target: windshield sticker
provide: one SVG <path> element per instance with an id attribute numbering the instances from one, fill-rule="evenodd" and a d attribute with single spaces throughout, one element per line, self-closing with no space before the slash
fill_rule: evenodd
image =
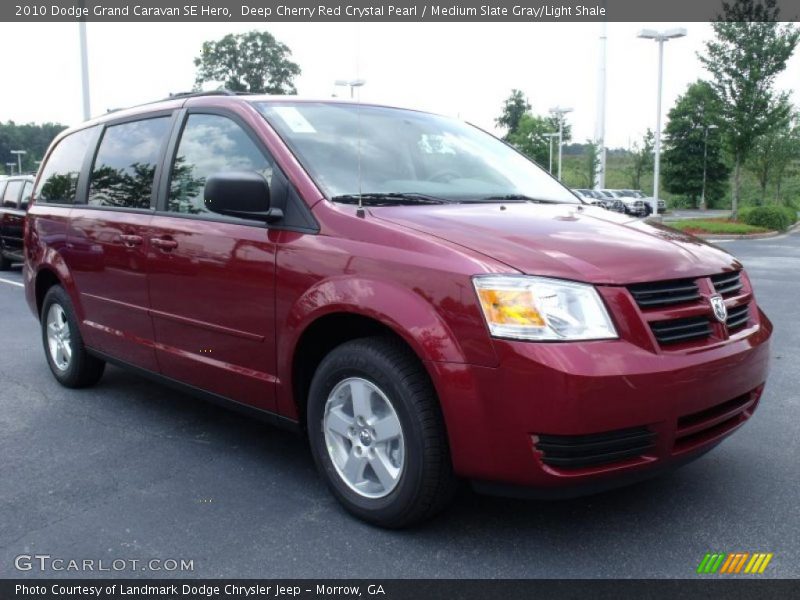
<path id="1" fill-rule="evenodd" d="M 316 133 L 316 131 L 309 121 L 298 111 L 296 107 L 288 106 L 284 107 L 275 107 L 274 110 L 282 119 L 294 133 Z"/>

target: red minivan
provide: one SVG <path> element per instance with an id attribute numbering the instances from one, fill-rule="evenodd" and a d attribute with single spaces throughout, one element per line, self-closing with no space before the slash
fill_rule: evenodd
<path id="1" fill-rule="evenodd" d="M 699 457 L 739 427 L 755 412 L 767 376 L 771 324 L 758 305 L 743 266 L 726 252 L 680 232 L 584 204 L 545 171 L 493 136 L 458 120 L 416 111 L 330 100 L 316 101 L 279 97 L 197 93 L 109 114 L 63 133 L 53 143 L 40 170 L 26 224 L 24 276 L 27 300 L 40 322 L 46 358 L 57 381 L 72 388 L 96 384 L 107 361 L 307 433 L 316 463 L 334 495 L 355 515 L 385 527 L 400 527 L 420 521 L 444 507 L 461 479 L 487 491 L 543 497 L 574 496 L 632 482 Z"/>

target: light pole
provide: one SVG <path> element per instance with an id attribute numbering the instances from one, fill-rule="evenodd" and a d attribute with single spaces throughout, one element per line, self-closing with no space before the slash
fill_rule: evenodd
<path id="1" fill-rule="evenodd" d="M 598 87 L 597 110 L 597 116 L 595 132 L 595 139 L 600 151 L 600 164 L 593 184 L 595 190 L 605 189 L 606 155 L 605 143 L 606 91 L 607 57 L 606 49 L 607 43 L 607 22 L 603 21 L 602 26 L 600 40 Z M 604 8 L 606 3 L 603 3 Z"/>
<path id="2" fill-rule="evenodd" d="M 687 32 L 686 28 L 675 28 L 664 31 L 658 31 L 650 29 L 644 29 L 639 32 L 638 37 L 644 39 L 651 39 L 657 42 L 659 47 L 658 66 L 657 103 L 657 119 L 655 139 L 654 158 L 654 186 L 652 211 L 652 215 L 658 219 L 659 181 L 660 167 L 661 127 L 661 109 L 663 74 L 663 51 L 664 43 L 672 39 L 678 38 L 686 36 Z"/>
<path id="3" fill-rule="evenodd" d="M 549 139 L 549 171 L 552 175 L 553 159 L 553 139 L 559 135 L 558 132 L 553 132 L 549 133 L 542 134 Z"/>
<path id="4" fill-rule="evenodd" d="M 86 27 L 86 22 L 83 18 L 79 23 L 79 34 L 80 50 L 81 72 L 82 95 L 83 115 L 84 120 L 89 120 L 91 115 L 90 102 L 89 77 L 88 54 L 88 49 Z M 80 0 L 79 5 L 82 10 L 85 4 L 85 0 Z"/>
<path id="5" fill-rule="evenodd" d="M 557 118 L 559 127 L 558 134 L 558 180 L 561 181 L 562 177 L 562 156 L 563 134 L 563 125 L 564 115 L 572 111 L 572 108 L 552 107 L 549 112 Z"/>
<path id="6" fill-rule="evenodd" d="M 706 125 L 704 131 L 704 146 L 703 169 L 703 175 L 700 207 L 702 211 L 706 211 L 706 202 L 705 198 L 707 173 L 707 151 L 709 130 L 717 129 L 717 125 Z"/>
<path id="7" fill-rule="evenodd" d="M 336 80 L 334 83 L 335 86 L 342 86 L 350 88 L 350 98 L 352 99 L 354 96 L 354 88 L 364 86 L 367 80 L 361 79 L 355 79 L 353 80 Z"/>
<path id="8" fill-rule="evenodd" d="M 10 152 L 11 154 L 15 154 L 17 156 L 18 172 L 20 175 L 22 172 L 21 157 L 26 154 L 28 153 L 24 150 L 11 150 Z"/>

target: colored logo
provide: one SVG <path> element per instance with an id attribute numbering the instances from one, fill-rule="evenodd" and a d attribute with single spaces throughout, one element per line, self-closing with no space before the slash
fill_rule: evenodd
<path id="1" fill-rule="evenodd" d="M 697 574 L 760 574 L 764 572 L 767 566 L 773 557 L 773 553 L 707 553 L 697 567 Z"/>
<path id="2" fill-rule="evenodd" d="M 726 320 L 728 315 L 727 310 L 723 298 L 719 295 L 714 295 L 709 298 L 711 306 L 713 310 L 714 314 L 718 321 L 724 323 Z"/>

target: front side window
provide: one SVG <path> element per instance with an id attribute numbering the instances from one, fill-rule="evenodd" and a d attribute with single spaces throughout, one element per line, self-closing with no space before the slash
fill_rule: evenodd
<path id="1" fill-rule="evenodd" d="M 416 111 L 338 103 L 274 101 L 254 103 L 256 107 L 286 142 L 330 198 L 360 194 L 420 194 L 451 201 L 476 201 L 515 197 L 548 202 L 577 204 L 581 201 L 541 168 L 501 141 L 475 127 L 455 119 Z"/>
<path id="2" fill-rule="evenodd" d="M 234 121 L 224 116 L 205 114 L 190 114 L 185 124 L 172 167 L 167 210 L 171 212 L 190 214 L 214 214 L 204 204 L 204 189 L 206 180 L 212 175 L 229 172 L 253 171 L 262 174 L 270 184 L 273 168 L 271 163 L 242 128 Z"/>
<path id="3" fill-rule="evenodd" d="M 12 208 L 16 209 L 18 205 L 18 201 L 22 187 L 24 182 L 21 180 L 13 180 L 8 183 L 2 198 L 2 206 L 5 208 Z"/>
<path id="4" fill-rule="evenodd" d="M 27 210 L 32 195 L 33 185 L 31 181 L 26 181 L 24 186 L 20 205 L 20 209 Z"/>
<path id="5" fill-rule="evenodd" d="M 74 204 L 78 186 L 78 180 L 85 157 L 94 133 L 94 128 L 88 128 L 73 133 L 62 139 L 52 152 L 43 167 L 38 183 L 35 194 L 37 202 L 64 204 Z"/>
<path id="6" fill-rule="evenodd" d="M 88 205 L 127 208 L 150 208 L 155 174 L 161 150 L 169 131 L 170 117 L 160 117 L 110 126 L 105 130 L 95 159 L 90 181 Z"/>

